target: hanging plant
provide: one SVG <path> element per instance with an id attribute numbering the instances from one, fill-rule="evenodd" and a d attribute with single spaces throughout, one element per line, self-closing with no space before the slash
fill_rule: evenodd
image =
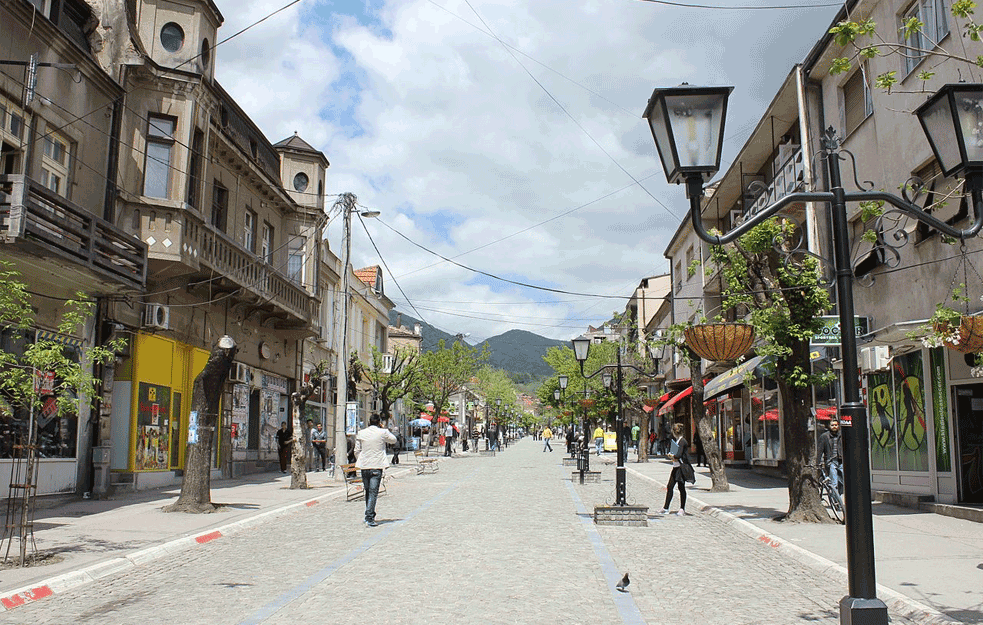
<path id="1" fill-rule="evenodd" d="M 983 377 L 983 313 L 970 314 L 958 311 L 946 302 L 938 304 L 927 326 L 922 327 L 922 331 L 926 333 L 921 339 L 922 344 L 927 348 L 944 347 L 967 354 L 975 354 L 975 361 L 970 373 L 975 377 Z M 966 302 L 968 307 L 969 298 L 963 295 L 964 284 L 960 284 L 953 290 L 952 297 L 954 301 Z"/>
<path id="2" fill-rule="evenodd" d="M 724 361 L 735 360 L 746 353 L 753 345 L 755 334 L 753 326 L 742 323 L 713 323 L 693 325 L 685 328 L 684 332 L 686 345 L 699 356 L 709 361 Z"/>
<path id="3" fill-rule="evenodd" d="M 584 399 L 580 400 L 580 405 L 585 408 L 591 408 L 596 404 L 596 400 L 592 399 Z"/>

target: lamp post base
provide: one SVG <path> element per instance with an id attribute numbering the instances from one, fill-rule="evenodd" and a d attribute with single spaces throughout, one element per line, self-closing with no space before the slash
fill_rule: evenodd
<path id="1" fill-rule="evenodd" d="M 867 599 L 847 596 L 840 600 L 840 625 L 887 625 L 889 621 L 887 607 L 884 602 L 877 598 Z"/>

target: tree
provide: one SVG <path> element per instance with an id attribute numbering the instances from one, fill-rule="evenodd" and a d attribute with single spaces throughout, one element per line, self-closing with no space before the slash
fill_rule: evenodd
<path id="1" fill-rule="evenodd" d="M 816 472 L 808 468 L 815 452 L 813 437 L 809 429 L 812 384 L 829 382 L 829 376 L 816 376 L 811 373 L 809 341 L 820 328 L 819 316 L 830 308 L 829 294 L 823 283 L 818 261 L 812 256 L 791 254 L 801 233 L 792 222 L 773 219 L 760 224 L 728 247 L 712 246 L 711 261 L 721 268 L 725 280 L 723 309 L 737 308 L 750 310 L 750 322 L 754 327 L 760 343 L 757 354 L 774 356 L 783 417 L 783 434 L 788 477 L 789 507 L 784 519 L 793 521 L 832 522 L 820 501 Z"/>
<path id="2" fill-rule="evenodd" d="M 463 387 L 477 372 L 479 367 L 488 357 L 487 345 L 483 345 L 481 349 L 466 344 L 461 341 L 455 341 L 450 348 L 446 347 L 445 342 L 442 338 L 438 344 L 437 350 L 423 353 L 419 358 L 419 373 L 415 380 L 414 391 L 415 395 L 422 405 L 432 404 L 436 420 L 447 405 L 450 396 L 460 391 Z"/>
<path id="3" fill-rule="evenodd" d="M 324 376 L 328 368 L 327 361 L 320 361 L 311 372 L 305 385 L 291 395 L 292 405 L 292 421 L 293 441 L 291 451 L 291 480 L 290 489 L 308 489 L 306 474 L 306 442 L 310 432 L 302 424 L 302 415 L 307 402 L 312 394 L 319 392 Z M 299 437 L 298 433 L 303 433 Z"/>
<path id="4" fill-rule="evenodd" d="M 398 399 L 403 398 L 411 392 L 420 373 L 419 362 L 419 354 L 416 350 L 409 348 L 396 348 L 390 356 L 382 353 L 373 345 L 370 365 L 362 364 L 360 368 L 362 377 L 371 385 L 376 397 L 381 404 L 380 415 L 385 419 L 391 418 L 391 409 Z"/>
<path id="5" fill-rule="evenodd" d="M 226 334 L 213 347 L 207 362 L 195 379 L 192 392 L 188 442 L 186 449 L 186 463 L 180 495 L 175 503 L 163 508 L 164 512 L 176 512 L 197 513 L 214 512 L 217 508 L 210 500 L 210 464 L 213 437 L 216 429 L 221 395 L 237 349 L 235 341 Z"/>

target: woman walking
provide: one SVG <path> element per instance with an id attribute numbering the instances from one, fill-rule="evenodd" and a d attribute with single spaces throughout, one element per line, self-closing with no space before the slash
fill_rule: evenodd
<path id="1" fill-rule="evenodd" d="M 695 481 L 695 473 L 689 459 L 688 451 L 689 443 L 683 436 L 683 425 L 677 422 L 672 428 L 673 440 L 670 444 L 670 450 L 668 456 L 672 461 L 673 465 L 666 488 L 667 493 L 662 514 L 669 514 L 669 509 L 673 496 L 673 486 L 678 487 L 680 495 L 680 508 L 676 515 L 685 516 L 686 495 L 685 482 L 690 481 Z"/>

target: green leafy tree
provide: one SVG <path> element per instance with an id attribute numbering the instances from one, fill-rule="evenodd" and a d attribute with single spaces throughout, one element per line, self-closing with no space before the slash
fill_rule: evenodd
<path id="1" fill-rule="evenodd" d="M 392 354 L 384 354 L 372 345 L 371 362 L 360 367 L 361 377 L 371 385 L 376 397 L 380 403 L 380 415 L 387 419 L 391 417 L 391 409 L 397 400 L 406 396 L 411 393 L 420 373 L 420 355 L 416 350 L 409 348 L 395 348 Z"/>
<path id="2" fill-rule="evenodd" d="M 449 405 L 448 401 L 451 396 L 459 392 L 477 373 L 480 366 L 488 357 L 487 346 L 483 345 L 480 349 L 457 340 L 448 348 L 442 338 L 434 351 L 423 353 L 418 359 L 418 374 L 414 380 L 414 395 L 422 407 L 432 403 L 436 416 Z"/>
<path id="3" fill-rule="evenodd" d="M 749 322 L 754 326 L 759 342 L 758 355 L 773 355 L 776 360 L 776 380 L 779 388 L 783 420 L 783 434 L 788 478 L 789 508 L 785 518 L 792 521 L 831 522 L 819 497 L 816 472 L 808 468 L 815 453 L 813 437 L 809 429 L 812 385 L 829 383 L 829 376 L 816 376 L 811 373 L 809 342 L 820 327 L 820 316 L 830 308 L 830 300 L 816 258 L 802 255 L 785 256 L 795 245 L 799 233 L 793 224 L 773 219 L 761 224 L 727 247 L 714 246 L 711 250 L 712 262 L 722 269 L 724 280 L 724 309 L 735 308 L 749 311 Z"/>

